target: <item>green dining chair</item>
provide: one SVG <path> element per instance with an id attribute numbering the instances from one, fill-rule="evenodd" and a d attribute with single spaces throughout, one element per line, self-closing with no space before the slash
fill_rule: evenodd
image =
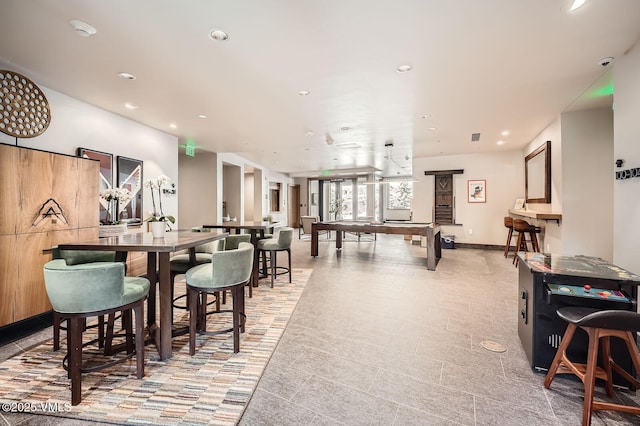
<path id="1" fill-rule="evenodd" d="M 102 262 L 76 263 L 72 260 L 70 265 L 65 259 L 56 259 L 45 264 L 44 269 L 45 288 L 54 312 L 67 319 L 67 353 L 63 361 L 63 366 L 71 380 L 71 403 L 76 406 L 82 400 L 81 373 L 95 371 L 112 366 L 115 362 L 124 361 L 136 354 L 136 370 L 138 379 L 144 377 L 144 336 L 143 332 L 144 316 L 144 302 L 148 295 L 150 284 L 146 278 L 132 277 L 125 277 L 125 265 L 119 262 Z M 82 357 L 84 324 L 87 317 L 107 315 L 111 316 L 118 311 L 122 312 L 122 320 L 126 333 L 126 343 L 127 355 L 118 360 L 95 366 L 83 368 Z M 135 312 L 135 352 L 133 348 L 134 334 L 132 330 L 132 311 Z M 87 260 L 85 256 L 76 260 L 81 261 Z"/>
<path id="2" fill-rule="evenodd" d="M 262 254 L 263 268 L 263 276 L 267 276 L 267 260 L 266 253 L 269 252 L 269 260 L 268 260 L 271 271 L 271 288 L 273 288 L 276 275 L 278 275 L 277 270 L 280 269 L 284 271 L 280 273 L 289 273 L 289 282 L 291 283 L 292 278 L 291 269 L 291 247 L 294 229 L 287 226 L 279 229 L 278 239 L 274 238 L 259 240 L 257 246 L 259 254 Z M 286 251 L 288 255 L 288 267 L 277 266 L 277 258 L 276 256 L 278 251 Z"/>
<path id="3" fill-rule="evenodd" d="M 245 242 L 240 242 L 238 248 L 233 250 L 213 252 L 211 263 L 197 266 L 190 269 L 186 274 L 188 301 L 190 318 L 189 323 L 189 350 L 191 355 L 195 355 L 196 333 L 211 335 L 232 332 L 234 353 L 239 352 L 240 340 L 240 331 L 244 331 L 244 323 L 246 318 L 244 306 L 244 287 L 250 279 L 253 265 L 254 248 L 252 244 Z M 233 317 L 233 327 L 228 329 L 213 331 L 207 331 L 206 320 L 207 315 L 206 306 L 206 294 L 217 294 L 230 289 L 233 300 L 233 310 L 221 310 L 217 312 L 231 312 Z"/>

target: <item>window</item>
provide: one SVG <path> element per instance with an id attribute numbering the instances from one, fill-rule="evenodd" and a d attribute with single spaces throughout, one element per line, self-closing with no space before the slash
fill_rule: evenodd
<path id="1" fill-rule="evenodd" d="M 407 210 L 411 208 L 411 204 L 413 193 L 413 189 L 412 182 L 399 181 L 395 182 L 391 181 L 388 185 L 388 209 L 402 209 Z"/>

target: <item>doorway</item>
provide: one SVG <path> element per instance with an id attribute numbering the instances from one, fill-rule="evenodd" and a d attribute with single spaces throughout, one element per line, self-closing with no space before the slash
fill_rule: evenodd
<path id="1" fill-rule="evenodd" d="M 300 221 L 300 185 L 290 185 L 288 191 L 288 216 L 289 222 L 288 226 L 294 228 L 298 228 Z"/>

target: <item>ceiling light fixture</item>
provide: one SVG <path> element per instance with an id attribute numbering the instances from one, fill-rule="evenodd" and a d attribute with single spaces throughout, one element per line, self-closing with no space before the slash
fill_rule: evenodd
<path id="1" fill-rule="evenodd" d="M 583 6 L 586 2 L 586 0 L 574 0 L 570 9 L 570 11 L 573 11 Z"/>
<path id="2" fill-rule="evenodd" d="M 424 114 L 426 115 L 422 115 L 421 118 L 424 119 L 430 119 L 432 118 L 431 114 Z"/>
<path id="3" fill-rule="evenodd" d="M 505 142 L 501 140 L 500 140 L 495 143 L 498 145 L 503 145 Z"/>
<path id="4" fill-rule="evenodd" d="M 405 73 L 410 71 L 412 70 L 412 66 L 407 64 L 403 64 L 403 65 L 398 66 L 396 70 L 401 73 Z"/>
<path id="5" fill-rule="evenodd" d="M 207 117 L 206 115 L 201 114 L 197 116 L 197 118 L 204 119 L 208 118 Z"/>
<path id="6" fill-rule="evenodd" d="M 219 41 L 225 41 L 229 39 L 229 38 L 228 34 L 224 31 L 220 30 L 214 30 L 216 29 L 209 31 L 209 37 L 214 40 Z"/>
<path id="7" fill-rule="evenodd" d="M 97 30 L 92 26 L 86 23 L 79 20 L 72 20 L 68 22 L 74 29 L 77 35 L 84 37 L 89 37 L 96 34 Z"/>
<path id="8" fill-rule="evenodd" d="M 307 96 L 311 93 L 310 92 L 306 90 L 302 90 L 297 93 L 301 96 Z"/>
<path id="9" fill-rule="evenodd" d="M 140 108 L 137 105 L 129 103 L 125 103 L 125 107 L 128 109 L 133 110 Z"/>
<path id="10" fill-rule="evenodd" d="M 312 130 L 308 129 L 305 132 L 306 135 L 310 137 L 314 136 L 314 132 Z"/>
<path id="11" fill-rule="evenodd" d="M 169 126 L 170 128 L 175 129 L 177 128 L 177 125 L 173 123 L 170 123 Z"/>
<path id="12" fill-rule="evenodd" d="M 510 135 L 510 131 L 509 130 L 505 130 L 501 132 L 502 137 L 503 136 L 506 136 Z"/>
<path id="13" fill-rule="evenodd" d="M 118 76 L 126 80 L 135 80 L 136 78 L 136 76 L 132 74 L 126 72 L 122 72 L 118 74 Z"/>

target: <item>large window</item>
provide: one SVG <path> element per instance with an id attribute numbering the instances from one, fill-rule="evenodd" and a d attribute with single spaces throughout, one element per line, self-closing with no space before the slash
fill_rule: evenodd
<path id="1" fill-rule="evenodd" d="M 399 181 L 395 182 L 391 181 L 388 185 L 388 209 L 398 209 L 409 210 L 411 207 L 411 203 L 413 195 L 413 191 L 412 182 L 406 181 Z"/>

